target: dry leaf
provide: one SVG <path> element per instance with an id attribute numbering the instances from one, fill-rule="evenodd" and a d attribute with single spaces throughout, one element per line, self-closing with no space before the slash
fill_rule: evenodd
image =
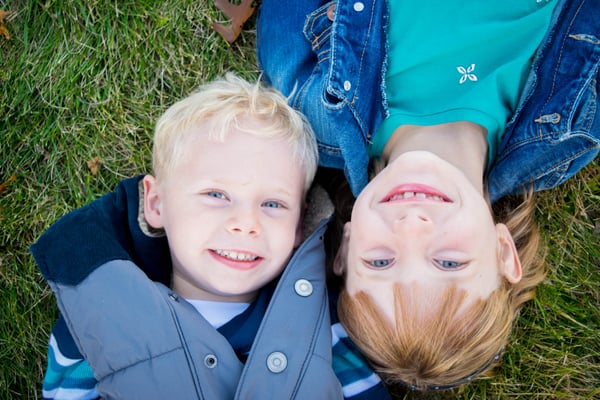
<path id="1" fill-rule="evenodd" d="M 243 24 L 248 20 L 256 8 L 252 7 L 253 0 L 241 0 L 241 3 L 236 5 L 228 0 L 215 0 L 214 5 L 224 13 L 228 17 L 231 19 L 231 24 L 227 25 L 218 24 L 213 22 L 212 26 L 218 33 L 222 35 L 224 39 L 232 44 L 241 32 Z"/>
<path id="2" fill-rule="evenodd" d="M 100 164 L 100 158 L 97 156 L 87 161 L 87 166 L 93 176 L 96 176 L 97 175 Z"/>
<path id="3" fill-rule="evenodd" d="M 5 190 L 9 183 L 15 181 L 16 179 L 16 175 L 13 175 L 9 177 L 8 180 L 0 184 L 0 194 Z"/>
<path id="4" fill-rule="evenodd" d="M 0 11 L 0 35 L 4 36 L 7 40 L 10 38 L 10 35 L 8 30 L 4 24 L 4 17 L 8 15 L 9 13 L 5 11 L 1 10 Z"/>

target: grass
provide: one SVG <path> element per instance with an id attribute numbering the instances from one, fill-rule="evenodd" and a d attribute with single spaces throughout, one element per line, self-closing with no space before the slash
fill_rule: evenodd
<path id="1" fill-rule="evenodd" d="M 45 0 L 0 0 L 0 9 L 11 12 L 4 20 L 11 35 L 9 41 L 0 35 L 0 185 L 0 242 L 0 399 L 35 399 L 40 397 L 48 336 L 57 313 L 54 299 L 28 252 L 28 247 L 55 219 L 113 189 L 120 179 L 149 171 L 152 125 L 164 109 L 203 82 L 231 69 L 252 80 L 258 74 L 254 52 L 255 36 L 250 22 L 238 40 L 231 46 L 210 28 L 210 22 L 224 19 L 210 1 L 186 0 L 149 1 Z M 548 247 L 549 278 L 539 289 L 539 296 L 525 308 L 496 376 L 476 383 L 448 397 L 467 399 L 521 398 L 582 399 L 600 398 L 600 165 L 597 159 L 567 184 L 540 195 L 538 220 Z M 86 164 L 98 156 L 100 166 L 96 174 Z"/>

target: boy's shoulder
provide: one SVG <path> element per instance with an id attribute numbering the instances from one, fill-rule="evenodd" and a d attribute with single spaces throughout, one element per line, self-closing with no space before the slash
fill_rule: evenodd
<path id="1" fill-rule="evenodd" d="M 151 279 L 168 284 L 170 277 L 170 261 L 167 241 L 163 236 L 150 234 L 140 223 L 143 217 L 141 180 L 144 176 L 140 175 L 120 182 L 115 191 L 106 194 L 94 201 L 61 217 L 42 234 L 30 249 L 42 273 L 47 280 L 73 285 L 79 283 L 97 267 L 115 259 L 130 260 L 136 263 Z"/>

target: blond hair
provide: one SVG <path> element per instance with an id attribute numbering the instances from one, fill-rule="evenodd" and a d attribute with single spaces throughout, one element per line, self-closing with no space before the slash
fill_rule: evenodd
<path id="1" fill-rule="evenodd" d="M 203 85 L 194 93 L 172 105 L 159 119 L 155 128 L 153 150 L 153 170 L 158 181 L 177 165 L 177 161 L 181 160 L 190 137 L 199 132 L 190 128 L 202 123 L 208 123 L 208 129 L 201 134 L 207 134 L 211 140 L 225 142 L 228 133 L 233 129 L 259 137 L 281 139 L 286 139 L 290 144 L 295 160 L 303 167 L 305 175 L 305 191 L 309 188 L 316 172 L 318 161 L 317 145 L 313 130 L 303 115 L 289 106 L 285 97 L 273 88 L 264 86 L 260 82 L 250 83 L 232 73 L 227 73 L 225 76 Z M 243 124 L 249 118 L 269 123 L 258 130 Z"/>
<path id="2" fill-rule="evenodd" d="M 523 277 L 517 284 L 511 284 L 505 280 L 488 298 L 475 301 L 462 308 L 460 307 L 466 296 L 465 291 L 450 287 L 436 297 L 437 305 L 425 313 L 419 307 L 419 297 L 424 295 L 415 287 L 394 287 L 395 325 L 391 324 L 382 311 L 367 293 L 361 291 L 352 297 L 343 289 L 338 302 L 339 318 L 349 336 L 360 349 L 387 384 L 392 386 L 398 384 L 416 390 L 448 389 L 468 382 L 480 375 L 489 373 L 507 342 L 522 305 L 534 296 L 536 286 L 545 278 L 545 265 L 539 251 L 539 234 L 534 220 L 535 200 L 530 192 L 516 209 L 511 198 L 493 207 L 498 221 L 506 224 L 514 239 L 522 263 Z M 336 257 L 336 262 L 345 262 L 346 256 Z M 347 251 L 342 245 L 341 251 Z"/>

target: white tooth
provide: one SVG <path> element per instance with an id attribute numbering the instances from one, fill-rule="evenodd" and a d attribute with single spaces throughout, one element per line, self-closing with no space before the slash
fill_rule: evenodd
<path id="1" fill-rule="evenodd" d="M 425 193 L 416 193 L 416 197 L 422 199 L 426 199 L 426 197 L 427 197 Z"/>
<path id="2" fill-rule="evenodd" d="M 440 201 L 441 199 L 439 196 L 435 195 L 436 196 L 432 196 L 432 199 L 436 201 Z"/>
<path id="3" fill-rule="evenodd" d="M 414 197 L 415 195 L 415 193 L 413 192 L 406 192 L 405 191 L 404 196 L 405 199 Z"/>
<path id="4" fill-rule="evenodd" d="M 239 261 L 252 261 L 256 259 L 257 257 L 249 254 L 241 253 L 234 252 L 225 250 L 215 250 L 216 253 L 224 257 Z"/>

